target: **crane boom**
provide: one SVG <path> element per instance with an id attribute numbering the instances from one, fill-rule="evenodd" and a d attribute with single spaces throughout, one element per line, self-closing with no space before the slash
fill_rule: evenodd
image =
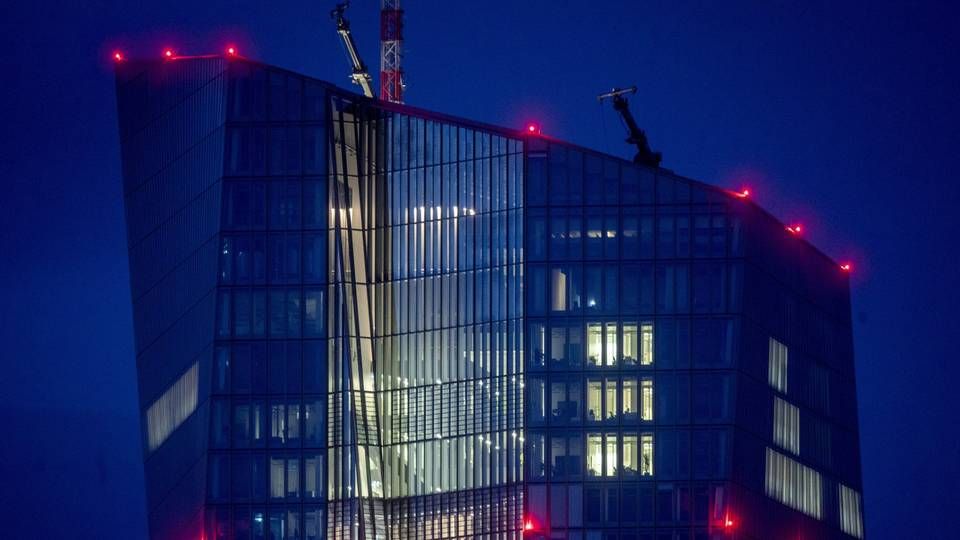
<path id="1" fill-rule="evenodd" d="M 614 109 L 621 115 L 628 131 L 627 142 L 637 147 L 637 151 L 632 161 L 636 163 L 658 168 L 663 157 L 660 152 L 653 152 L 650 147 L 645 133 L 638 125 L 629 109 L 629 105 L 624 95 L 636 93 L 636 85 L 621 89 L 615 88 L 608 92 L 598 96 L 598 102 L 607 99 L 612 99 Z"/>
<path id="2" fill-rule="evenodd" d="M 332 19 L 336 20 L 337 26 L 337 31 L 344 43 L 348 57 L 353 67 L 353 71 L 351 75 L 351 79 L 353 83 L 359 85 L 362 89 L 365 96 L 371 98 L 375 97 L 372 85 L 372 78 L 366 66 L 360 57 L 350 29 L 349 21 L 344 17 L 344 13 L 350 2 L 338 3 L 336 7 L 330 14 Z"/>

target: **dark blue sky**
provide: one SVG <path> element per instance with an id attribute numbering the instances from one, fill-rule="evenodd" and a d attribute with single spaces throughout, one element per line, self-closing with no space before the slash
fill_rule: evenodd
<path id="1" fill-rule="evenodd" d="M 563 2 L 557 1 L 477 2 L 406 0 L 408 103 L 508 127 L 536 118 L 547 134 L 620 155 L 631 156 L 613 111 L 600 109 L 594 95 L 614 85 L 639 85 L 632 108 L 667 167 L 687 176 L 733 188 L 748 180 L 759 202 L 780 218 L 804 222 L 810 239 L 832 257 L 854 261 L 853 298 L 868 535 L 874 538 L 941 537 L 957 528 L 960 452 L 957 388 L 960 287 L 958 149 L 960 145 L 960 15 L 945 4 L 894 2 Z M 93 538 L 145 536 L 128 280 L 113 82 L 108 56 L 115 47 L 134 57 L 156 55 L 167 44 L 188 55 L 221 51 L 228 40 L 245 55 L 347 86 L 348 66 L 327 15 L 331 2 L 183 2 L 170 0 L 148 7 L 132 2 L 17 2 L 0 13 L 0 122 L 0 419 L 0 522 L 9 536 Z M 364 58 L 375 70 L 378 64 L 377 0 L 356 0 L 349 14 Z"/>

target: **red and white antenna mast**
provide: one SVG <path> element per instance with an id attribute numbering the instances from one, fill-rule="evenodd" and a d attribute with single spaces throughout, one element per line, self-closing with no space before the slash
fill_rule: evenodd
<path id="1" fill-rule="evenodd" d="M 403 12 L 400 8 L 400 0 L 381 0 L 381 61 L 380 84 L 380 98 L 385 101 L 397 103 L 403 103 L 403 93 L 405 86 L 402 67 L 402 36 Z"/>

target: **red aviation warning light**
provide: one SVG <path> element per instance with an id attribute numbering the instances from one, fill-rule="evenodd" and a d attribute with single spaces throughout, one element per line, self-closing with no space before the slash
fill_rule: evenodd
<path id="1" fill-rule="evenodd" d="M 114 61 L 118 62 L 122 62 L 124 60 L 124 56 L 121 51 L 116 51 L 113 53 L 113 57 Z"/>
<path id="2" fill-rule="evenodd" d="M 538 135 L 542 133 L 541 128 L 538 124 L 532 122 L 527 124 L 525 131 L 529 134 L 534 135 Z"/>
<path id="3" fill-rule="evenodd" d="M 174 56 L 174 52 L 172 49 L 168 48 L 163 51 L 163 57 L 166 59 L 172 59 Z"/>
<path id="4" fill-rule="evenodd" d="M 734 195 L 739 198 L 746 198 L 750 197 L 751 193 L 751 192 L 748 188 L 744 188 L 739 191 L 740 192 L 735 192 Z"/>
<path id="5" fill-rule="evenodd" d="M 226 48 L 226 52 L 228 56 L 237 56 L 237 50 L 235 46 L 230 45 Z"/>
<path id="6" fill-rule="evenodd" d="M 802 232 L 802 228 L 801 224 L 794 224 L 786 227 L 786 230 L 795 235 L 800 235 Z"/>
<path id="7" fill-rule="evenodd" d="M 845 262 L 840 264 L 840 269 L 843 271 L 848 273 L 852 271 L 852 264 L 848 262 Z"/>

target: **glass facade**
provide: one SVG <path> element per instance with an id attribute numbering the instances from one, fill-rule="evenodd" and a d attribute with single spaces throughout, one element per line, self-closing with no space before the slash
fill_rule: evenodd
<path id="1" fill-rule="evenodd" d="M 151 537 L 226 539 L 536 538 L 567 539 L 770 538 L 804 532 L 819 537 L 864 537 L 847 286 L 833 262 L 789 234 L 763 210 L 716 188 L 559 142 L 357 97 L 320 81 L 249 61 L 211 57 L 118 65 L 117 84 Z"/>

